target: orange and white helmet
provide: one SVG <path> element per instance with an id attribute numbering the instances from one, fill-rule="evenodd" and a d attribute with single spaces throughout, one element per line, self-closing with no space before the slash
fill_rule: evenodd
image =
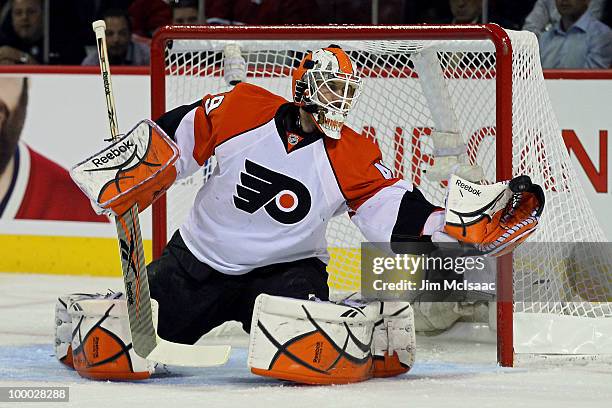
<path id="1" fill-rule="evenodd" d="M 360 93 L 362 84 L 361 78 L 356 75 L 355 66 L 346 53 L 339 46 L 331 45 L 325 48 L 315 50 L 307 54 L 293 73 L 293 97 L 296 104 L 303 107 L 305 111 L 311 114 L 315 122 L 321 131 L 330 138 L 339 139 L 341 130 L 350 110 L 354 105 Z"/>

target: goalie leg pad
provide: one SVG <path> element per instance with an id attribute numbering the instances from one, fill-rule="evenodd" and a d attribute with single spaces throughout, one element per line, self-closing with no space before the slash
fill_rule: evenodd
<path id="1" fill-rule="evenodd" d="M 72 324 L 70 316 L 67 309 L 71 301 L 71 297 L 75 294 L 69 294 L 58 297 L 55 307 L 55 313 L 54 348 L 55 356 L 60 362 L 73 369 L 71 342 L 72 336 Z"/>
<path id="2" fill-rule="evenodd" d="M 356 306 L 340 305 L 328 302 L 300 300 L 263 294 L 258 296 L 255 302 L 251 325 L 248 364 L 254 374 L 308 384 L 339 384 L 363 381 L 373 377 L 371 349 L 374 324 L 379 316 L 380 302 Z"/>
<path id="3" fill-rule="evenodd" d="M 139 356 L 133 351 L 129 324 L 126 299 L 122 297 L 113 299 L 105 298 L 98 298 L 80 299 L 70 304 L 69 312 L 72 323 L 72 342 L 73 364 L 76 371 L 83 377 L 98 380 L 139 380 L 149 378 L 154 370 L 154 363 Z"/>
<path id="4" fill-rule="evenodd" d="M 373 361 L 373 376 L 378 378 L 396 376 L 408 372 L 414 364 L 416 348 L 414 317 L 411 305 L 407 302 L 381 302 L 379 319 L 375 324 L 372 347 Z"/>
<path id="5" fill-rule="evenodd" d="M 71 304 L 79 300 L 104 298 L 115 294 L 112 293 L 107 295 L 95 294 L 73 293 L 59 296 L 56 302 L 55 309 L 54 349 L 56 358 L 62 363 L 73 369 L 73 363 L 72 348 L 71 344 L 72 340 L 72 321 L 68 309 Z"/>

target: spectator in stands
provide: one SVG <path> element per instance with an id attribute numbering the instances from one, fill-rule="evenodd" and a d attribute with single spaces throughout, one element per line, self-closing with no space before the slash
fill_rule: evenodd
<path id="1" fill-rule="evenodd" d="M 442 21 L 446 23 L 459 24 L 483 24 L 483 7 L 482 0 L 449 0 L 449 5 L 452 17 L 451 21 Z M 514 24 L 509 20 L 501 16 L 496 16 L 491 18 L 488 22 L 494 22 L 507 29 L 518 29 L 518 26 Z"/>
<path id="2" fill-rule="evenodd" d="M 92 209 L 87 198 L 70 178 L 68 172 L 57 164 L 39 154 L 20 141 L 21 133 L 25 122 L 28 99 L 28 83 L 26 78 L 0 77 L 0 220 L 23 219 L 108 222 L 108 217 L 96 215 Z"/>
<path id="3" fill-rule="evenodd" d="M 172 12 L 172 25 L 196 25 L 201 23 L 199 19 L 198 0 L 176 0 L 171 4 Z"/>
<path id="4" fill-rule="evenodd" d="M 268 25 L 281 24 L 317 23 L 319 20 L 319 14 L 316 0 L 285 1 L 281 0 L 206 0 L 206 10 L 207 24 L 226 24 L 230 25 L 253 24 Z"/>
<path id="5" fill-rule="evenodd" d="M 443 4 L 439 2 L 432 3 L 427 7 L 423 8 L 419 5 L 424 16 L 430 16 L 426 18 L 432 18 L 423 22 L 442 24 L 483 24 L 483 8 L 482 0 L 446 0 Z M 498 16 L 489 20 L 489 22 L 494 22 L 505 28 L 514 29 L 519 28 L 510 21 L 502 17 Z"/>
<path id="6" fill-rule="evenodd" d="M 488 9 L 488 17 L 487 22 L 483 18 L 483 2 L 475 0 L 430 0 L 426 2 L 416 1 L 408 1 L 405 5 L 405 22 L 411 24 L 424 23 L 447 24 L 481 24 L 485 22 L 496 23 L 505 28 L 512 29 L 519 29 L 520 25 L 512 19 L 507 18 L 508 13 L 502 10 L 499 3 L 492 0 L 489 0 Z M 523 3 L 530 0 L 516 0 L 512 2 L 512 10 L 516 12 L 517 7 Z"/>
<path id="7" fill-rule="evenodd" d="M 557 8 L 556 0 L 537 0 L 533 8 L 526 18 L 522 29 L 530 31 L 535 33 L 539 36 L 543 32 L 548 30 L 557 25 L 561 18 L 561 16 Z M 588 6 L 588 9 L 592 16 L 597 19 L 601 18 L 604 5 L 607 0 L 591 0 Z"/>
<path id="8" fill-rule="evenodd" d="M 0 64 L 34 64 L 45 63 L 44 48 L 44 29 L 42 0 L 10 0 L 10 12 L 0 28 Z M 79 36 L 70 31 L 73 27 L 65 28 L 66 22 L 61 15 L 57 14 L 51 23 L 49 45 L 48 64 L 79 64 L 84 55 L 83 43 L 79 41 Z"/>
<path id="9" fill-rule="evenodd" d="M 449 0 L 450 9 L 453 16 L 452 24 L 478 24 L 482 22 L 482 0 Z"/>
<path id="10" fill-rule="evenodd" d="M 134 0 L 128 9 L 129 14 L 132 20 L 133 26 L 133 33 L 141 37 L 151 38 L 156 30 L 160 27 L 171 24 L 172 18 L 171 8 L 167 0 Z"/>
<path id="11" fill-rule="evenodd" d="M 80 25 L 80 30 L 84 45 L 88 54 L 96 52 L 96 46 L 95 37 L 92 32 L 92 22 L 103 18 L 105 11 L 111 9 L 118 9 L 127 10 L 133 0 L 62 0 L 72 2 L 70 6 L 73 10 L 75 15 L 75 19 Z M 132 30 L 134 36 L 134 24 L 132 19 Z M 82 57 L 77 64 L 81 64 L 83 59 Z M 59 0 L 52 0 L 54 4 Z"/>
<path id="12" fill-rule="evenodd" d="M 540 46 L 540 55 L 543 68 L 609 68 L 612 61 L 612 30 L 607 26 L 593 17 L 587 8 L 590 0 L 556 0 L 557 8 L 561 18 L 551 30 L 542 33 L 539 38 Z"/>
<path id="13" fill-rule="evenodd" d="M 2 39 L 0 39 L 0 64 L 37 64 L 42 61 L 43 19 L 42 1 L 37 0 L 13 0 L 11 7 L 10 20 L 9 19 L 10 26 L 2 32 Z"/>
<path id="14" fill-rule="evenodd" d="M 130 20 L 128 15 L 125 11 L 118 9 L 110 9 L 104 13 L 104 20 L 106 24 L 106 35 L 109 61 L 111 65 L 148 65 L 150 61 L 150 54 L 149 47 L 144 44 L 133 41 Z M 91 53 L 83 60 L 82 65 L 99 65 L 97 51 Z"/>

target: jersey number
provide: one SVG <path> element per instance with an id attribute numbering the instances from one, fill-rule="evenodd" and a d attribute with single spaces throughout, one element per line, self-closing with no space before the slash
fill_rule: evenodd
<path id="1" fill-rule="evenodd" d="M 210 112 L 220 106 L 224 98 L 224 95 L 219 95 L 217 96 L 216 96 L 206 100 L 204 104 L 205 110 L 206 115 L 209 115 Z"/>

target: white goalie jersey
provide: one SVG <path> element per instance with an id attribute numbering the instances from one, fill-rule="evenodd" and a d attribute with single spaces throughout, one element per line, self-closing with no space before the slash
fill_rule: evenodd
<path id="1" fill-rule="evenodd" d="M 434 209 L 410 183 L 393 177 L 391 171 L 383 164 L 380 151 L 374 140 L 358 134 L 345 126 L 339 140 L 328 139 L 320 133 L 304 134 L 298 124 L 298 108 L 284 99 L 256 86 L 242 83 L 226 94 L 208 95 L 200 102 L 168 112 L 157 121 L 176 141 L 180 149 L 180 156 L 175 166 L 179 179 L 195 174 L 213 154 L 218 162 L 212 175 L 198 193 L 188 218 L 179 230 L 187 246 L 198 259 L 221 272 L 236 275 L 243 274 L 261 266 L 318 256 L 325 263 L 329 259 L 325 234 L 327 223 L 333 217 L 349 211 L 353 221 L 369 241 L 389 242 L 394 234 L 418 236 L 422 233 L 426 220 Z M 415 197 L 405 200 L 406 193 Z"/>

